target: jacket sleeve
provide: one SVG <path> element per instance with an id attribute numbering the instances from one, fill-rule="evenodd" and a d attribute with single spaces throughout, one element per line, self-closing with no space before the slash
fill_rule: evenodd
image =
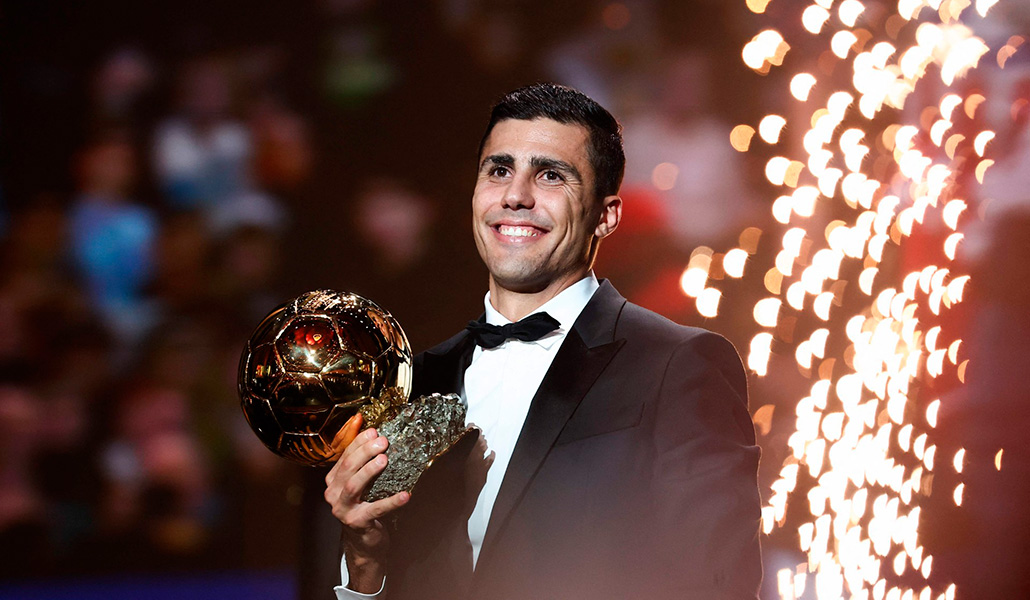
<path id="1" fill-rule="evenodd" d="M 747 406 L 747 380 L 741 361 L 731 343 L 717 335 L 705 331 L 682 342 L 672 353 L 664 373 L 656 411 L 651 497 L 650 539 L 655 545 L 648 583 L 654 586 L 648 598 L 741 600 L 757 598 L 762 576 L 759 540 L 761 506 L 757 478 L 760 449 L 756 446 L 754 429 Z"/>

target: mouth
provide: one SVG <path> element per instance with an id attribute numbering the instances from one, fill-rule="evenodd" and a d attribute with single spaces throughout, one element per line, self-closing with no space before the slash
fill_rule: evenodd
<path id="1" fill-rule="evenodd" d="M 534 225 L 524 224 L 515 224 L 500 223 L 490 226 L 497 236 L 506 241 L 513 243 L 525 243 L 541 237 L 547 233 L 547 231 Z"/>

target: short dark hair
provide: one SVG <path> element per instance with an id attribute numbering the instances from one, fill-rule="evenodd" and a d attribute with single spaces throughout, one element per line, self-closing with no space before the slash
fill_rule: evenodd
<path id="1" fill-rule="evenodd" d="M 554 83 L 538 83 L 517 89 L 505 95 L 492 108 L 490 119 L 479 146 L 480 158 L 487 139 L 497 123 L 507 119 L 528 120 L 546 118 L 565 124 L 576 124 L 585 127 L 589 133 L 590 145 L 588 149 L 588 156 L 595 175 L 594 193 L 599 199 L 619 192 L 625 169 L 625 158 L 620 125 L 608 111 L 586 95 L 574 89 Z"/>

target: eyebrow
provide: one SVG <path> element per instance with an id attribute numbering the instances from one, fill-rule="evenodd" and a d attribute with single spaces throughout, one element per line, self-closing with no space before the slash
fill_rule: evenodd
<path id="1" fill-rule="evenodd" d="M 534 156 L 530 158 L 530 166 L 535 169 L 548 168 L 557 170 L 565 173 L 575 179 L 582 180 L 582 176 L 575 166 L 564 161 L 548 157 Z M 510 167 L 515 166 L 515 160 L 513 156 L 509 154 L 494 154 L 484 158 L 480 165 L 480 169 L 489 164 Z"/>
<path id="2" fill-rule="evenodd" d="M 514 166 L 515 161 L 513 156 L 509 154 L 494 154 L 484 158 L 480 165 L 480 170 L 488 164 L 498 165 L 510 167 Z"/>

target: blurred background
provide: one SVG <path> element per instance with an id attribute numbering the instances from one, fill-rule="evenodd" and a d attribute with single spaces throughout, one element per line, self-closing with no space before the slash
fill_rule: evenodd
<path id="1" fill-rule="evenodd" d="M 768 265 L 781 228 L 769 213 L 776 192 L 763 175 L 770 148 L 739 154 L 728 142 L 733 125 L 794 110 L 775 71 L 763 78 L 743 65 L 739 49 L 764 27 L 797 32 L 797 6 L 771 4 L 763 16 L 747 11 L 742 0 L 513 1 L 454 0 L 162 1 L 96 0 L 88 3 L 6 2 L 0 12 L 0 598 L 331 598 L 338 531 L 322 505 L 322 472 L 288 464 L 262 447 L 243 418 L 234 387 L 242 345 L 262 317 L 279 303 L 306 290 L 337 287 L 373 298 L 400 319 L 416 351 L 443 340 L 481 312 L 487 278 L 467 229 L 478 142 L 493 101 L 508 90 L 536 81 L 558 81 L 585 91 L 612 111 L 624 126 L 627 157 L 625 223 L 602 248 L 597 271 L 632 300 L 680 322 L 718 330 L 745 352 L 753 331 L 752 306 L 766 292 L 759 286 L 729 288 L 716 318 L 703 319 L 679 286 L 684 268 L 697 245 L 723 249 L 738 245 L 741 231 L 767 232 L 753 259 Z M 1003 73 L 988 63 L 969 85 L 989 92 L 995 107 L 986 117 L 995 131 L 996 178 L 965 191 L 977 217 L 954 271 L 973 274 L 966 301 L 946 319 L 971 350 L 966 385 L 943 386 L 940 444 L 966 447 L 970 462 L 988 462 L 1005 447 L 1006 469 L 969 471 L 964 506 L 931 502 L 924 515 L 926 547 L 937 556 L 935 578 L 960 582 L 961 597 L 1026 598 L 1030 545 L 1025 375 L 1030 369 L 1030 82 L 1026 45 Z M 811 383 L 784 349 L 779 363 L 775 346 L 769 377 L 752 377 L 752 411 L 771 405 L 759 426 L 764 494 L 784 459 L 794 403 Z M 765 538 L 767 598 L 776 598 L 776 571 L 805 560 L 786 527 Z M 1030 10 L 1014 0 L 991 36 L 1030 32 Z M 893 254 L 886 268 L 899 272 L 937 239 L 930 234 Z M 871 15 L 895 4 L 867 2 Z"/>

